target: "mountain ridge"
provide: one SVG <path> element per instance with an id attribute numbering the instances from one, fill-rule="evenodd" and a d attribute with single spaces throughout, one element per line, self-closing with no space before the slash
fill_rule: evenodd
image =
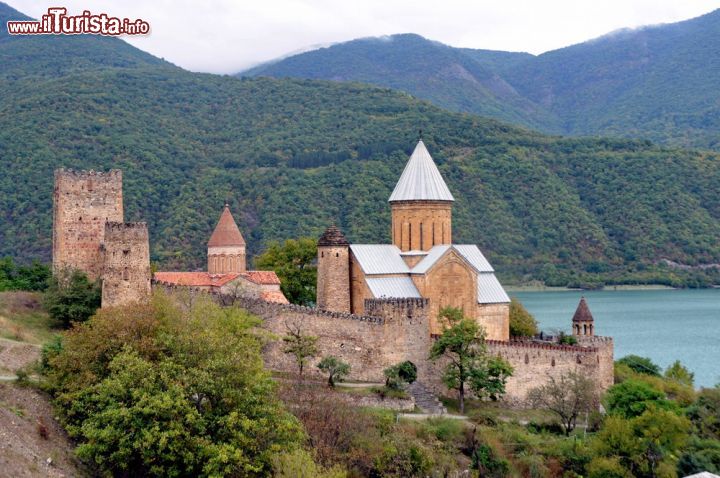
<path id="1" fill-rule="evenodd" d="M 620 30 L 580 43 L 538 55 L 449 47 L 413 34 L 389 36 L 390 41 L 379 43 L 366 39 L 347 42 L 293 56 L 237 75 L 266 76 L 360 81 L 401 90 L 451 110 L 479 114 L 551 134 L 596 135 L 643 138 L 679 147 L 720 148 L 720 94 L 714 86 L 720 83 L 720 9 L 680 22 Z M 392 65 L 396 71 L 385 71 L 390 49 L 394 59 L 420 55 L 423 69 L 412 69 L 397 61 Z M 442 84 L 440 72 L 448 71 L 448 64 L 456 69 L 456 74 L 449 84 Z M 483 88 L 458 80 L 466 72 Z M 365 44 L 365 51 L 359 51 L 358 44 Z M 409 36 L 413 38 L 412 44 L 403 40 Z M 426 53 L 434 47 L 434 54 Z"/>
<path id="2" fill-rule="evenodd" d="M 318 234 L 335 221 L 353 242 L 389 242 L 390 211 L 387 200 L 417 139 L 418 129 L 456 199 L 453 217 L 455 240 L 479 245 L 503 278 L 519 282 L 541 280 L 553 285 L 595 285 L 605 282 L 659 282 L 675 285 L 706 285 L 720 280 L 712 270 L 677 271 L 657 262 L 663 258 L 690 265 L 720 262 L 720 196 L 720 158 L 716 153 L 671 149 L 640 140 L 553 137 L 473 115 L 450 112 L 388 88 L 320 80 L 241 78 L 187 72 L 163 62 L 142 62 L 144 56 L 116 42 L 89 42 L 81 52 L 54 37 L 19 38 L 0 46 L 0 51 L 15 62 L 0 72 L 0 166 L 0 256 L 13 255 L 20 261 L 49 260 L 51 247 L 53 169 L 123 169 L 126 220 L 149 222 L 152 260 L 167 270 L 202 270 L 206 260 L 206 242 L 227 199 L 247 242 L 250 256 L 259 253 L 270 241 Z M 140 60 L 119 66 L 103 59 L 114 48 Z M 54 69 L 65 55 L 75 60 L 75 68 Z M 58 57 L 49 59 L 44 50 L 53 48 Z M 28 56 L 28 41 L 37 49 Z"/>

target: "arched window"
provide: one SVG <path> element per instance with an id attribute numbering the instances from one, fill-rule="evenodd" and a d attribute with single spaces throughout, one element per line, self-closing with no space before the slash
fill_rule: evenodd
<path id="1" fill-rule="evenodd" d="M 130 279 L 129 275 L 129 271 L 127 267 L 125 268 L 124 269 L 122 275 L 122 279 L 126 281 L 127 281 Z"/>
<path id="2" fill-rule="evenodd" d="M 525 364 L 529 364 L 529 355 L 526 353 L 524 357 L 524 362 Z"/>
<path id="3" fill-rule="evenodd" d="M 552 356 L 551 362 L 551 366 L 554 367 L 556 366 L 555 358 L 553 357 Z"/>
<path id="4" fill-rule="evenodd" d="M 583 324 L 583 335 L 587 335 L 588 331 L 588 327 L 587 324 Z"/>

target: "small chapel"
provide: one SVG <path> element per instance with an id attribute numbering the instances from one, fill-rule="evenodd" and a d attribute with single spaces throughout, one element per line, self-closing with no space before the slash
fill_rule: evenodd
<path id="1" fill-rule="evenodd" d="M 208 242 L 207 251 L 207 271 L 197 272 L 155 272 L 154 277 L 155 282 L 167 286 L 183 286 L 217 293 L 240 295 L 264 300 L 268 302 L 289 303 L 280 288 L 280 280 L 274 271 L 248 271 L 246 267 L 246 243 L 233 217 L 228 204 L 226 202 L 218 222 Z"/>
<path id="2" fill-rule="evenodd" d="M 441 334 L 444 328 L 437 318 L 442 307 L 450 306 L 462 309 L 465 315 L 474 318 L 486 331 L 487 339 L 509 341 L 509 297 L 496 277 L 493 268 L 475 244 L 452 244 L 452 209 L 454 198 L 424 143 L 421 139 L 417 144 L 390 197 L 392 244 L 350 244 L 338 227 L 330 226 L 318 240 L 317 306 L 321 309 L 363 315 L 365 299 L 396 298 L 429 298 L 431 335 Z"/>

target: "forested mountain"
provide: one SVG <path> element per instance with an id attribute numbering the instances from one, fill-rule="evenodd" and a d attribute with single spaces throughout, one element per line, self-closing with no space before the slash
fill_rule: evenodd
<path id="1" fill-rule="evenodd" d="M 516 57 L 524 59 L 526 55 L 501 52 L 474 50 L 470 53 L 412 34 L 402 34 L 389 37 L 360 39 L 292 56 L 270 65 L 262 65 L 242 73 L 241 76 L 270 76 L 279 78 L 290 77 L 339 81 L 357 81 L 402 90 L 451 110 L 474 113 L 546 131 L 555 129 L 560 131 L 557 119 L 544 108 L 522 97 L 494 71 L 497 64 L 511 64 Z"/>
<path id="2" fill-rule="evenodd" d="M 46 62 L 53 66 L 63 59 L 47 58 L 39 41 L 63 55 L 55 37 L 15 38 L 2 45 L 2 54 L 19 65 L 17 73 L 4 62 L 0 88 L 0 256 L 50 260 L 53 172 L 57 167 L 104 170 L 117 167 L 124 171 L 126 220 L 146 220 L 150 227 L 152 259 L 163 268 L 204 268 L 205 245 L 225 200 L 229 201 L 253 255 L 270 241 L 305 235 L 318 236 L 327 225 L 336 221 L 353 242 L 389 241 L 390 214 L 387 200 L 417 139 L 419 128 L 455 197 L 454 235 L 457 242 L 478 243 L 504 279 L 543 279 L 555 284 L 634 280 L 678 283 L 707 283 L 710 272 L 674 272 L 654 264 L 664 258 L 687 264 L 720 262 L 720 194 L 720 157 L 712 153 L 665 149 L 644 141 L 549 137 L 468 114 L 452 113 L 393 90 L 355 84 L 306 80 L 248 79 L 191 73 L 151 59 L 122 42 L 88 44 L 80 51 L 70 47 L 66 53 L 80 67 L 44 75 Z M 101 62 L 105 50 L 118 46 L 118 57 L 139 59 L 121 67 Z M 24 42 L 30 41 L 39 48 L 30 50 Z"/>
<path id="3" fill-rule="evenodd" d="M 361 81 L 402 90 L 448 109 L 476 113 L 534 128 L 544 132 L 577 135 L 599 135 L 644 138 L 670 145 L 720 149 L 720 39 L 720 9 L 700 17 L 677 23 L 620 31 L 580 44 L 534 56 L 528 54 L 452 48 L 414 35 L 397 35 L 383 39 L 363 39 L 305 53 L 249 70 L 241 75 Z M 480 88 L 492 94 L 477 94 Z"/>

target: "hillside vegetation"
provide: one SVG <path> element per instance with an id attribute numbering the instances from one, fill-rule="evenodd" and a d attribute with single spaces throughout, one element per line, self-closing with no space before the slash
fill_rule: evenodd
<path id="1" fill-rule="evenodd" d="M 665 149 L 644 141 L 550 137 L 467 114 L 452 113 L 392 90 L 354 84 L 304 80 L 246 79 L 191 73 L 161 63 L 136 62 L 119 67 L 103 64 L 105 54 L 88 45 L 67 55 L 83 55 L 76 68 L 53 76 L 35 75 L 47 60 L 44 54 L 29 54 L 23 37 L 2 43 L 3 55 L 21 59 L 28 67 L 14 79 L 3 62 L 0 84 L 0 198 L 0 256 L 14 256 L 24 264 L 32 258 L 50 260 L 51 241 L 53 169 L 123 169 L 126 220 L 147 220 L 150 230 L 152 259 L 163 269 L 205 267 L 205 246 L 225 200 L 229 201 L 254 256 L 271 240 L 318 235 L 333 221 L 339 224 L 352 242 L 388 241 L 390 218 L 387 200 L 420 130 L 455 197 L 454 236 L 458 242 L 479 244 L 504 279 L 540 279 L 558 285 L 640 281 L 696 285 L 709 284 L 713 271 L 674 271 L 654 264 L 664 258 L 690 265 L 720 262 L 720 195 L 720 157 L 711 153 Z M 121 42 L 112 42 L 122 51 L 131 48 Z M 54 37 L 31 40 L 54 43 Z"/>
<path id="2" fill-rule="evenodd" d="M 551 133 L 645 138 L 670 145 L 720 149 L 720 94 L 717 85 L 720 80 L 720 9 L 700 17 L 677 23 L 620 31 L 587 42 L 535 56 L 519 53 L 453 48 L 409 34 L 357 40 L 297 55 L 241 73 L 241 75 L 307 78 L 365 82 L 399 89 L 449 109 L 480 114 Z"/>

